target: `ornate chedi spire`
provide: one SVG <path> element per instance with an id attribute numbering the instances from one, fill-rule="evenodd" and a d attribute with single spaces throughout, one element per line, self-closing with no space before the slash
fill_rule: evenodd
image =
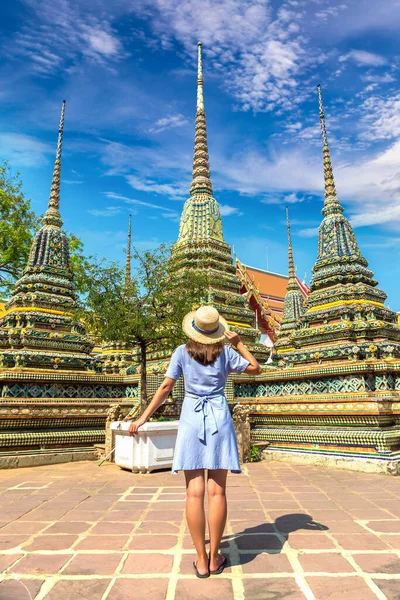
<path id="1" fill-rule="evenodd" d="M 254 313 L 245 297 L 240 294 L 241 284 L 236 274 L 236 268 L 232 261 L 231 247 L 224 240 L 219 206 L 212 194 L 209 163 L 204 102 L 202 60 L 202 44 L 198 42 L 197 102 L 193 168 L 190 195 L 184 206 L 180 222 L 179 236 L 172 252 L 177 269 L 193 268 L 205 272 L 209 278 L 208 302 L 212 303 L 249 345 L 253 343 L 252 349 L 261 360 L 269 357 L 265 347 L 255 341 L 259 339 L 259 332 L 254 327 Z"/>
<path id="2" fill-rule="evenodd" d="M 197 91 L 197 108 L 196 113 L 195 136 L 194 154 L 192 178 L 192 183 L 190 189 L 191 196 L 201 193 L 212 195 L 212 186 L 210 178 L 209 162 L 206 127 L 206 119 L 204 107 L 203 82 L 202 65 L 202 45 L 200 41 L 198 44 L 198 68 Z"/>
<path id="3" fill-rule="evenodd" d="M 386 342 L 400 340 L 400 331 L 397 325 L 397 315 L 383 306 L 387 295 L 377 288 L 377 282 L 368 266 L 368 261 L 361 255 L 351 224 L 343 214 L 344 210 L 337 197 L 329 148 L 328 144 L 324 110 L 320 86 L 318 86 L 318 96 L 323 152 L 325 200 L 322 212 L 324 217 L 319 229 L 318 244 L 318 257 L 312 271 L 313 275 L 307 300 L 305 306 L 305 312 L 292 336 L 294 351 L 287 354 L 288 364 L 311 361 L 316 358 L 320 361 L 344 358 L 351 356 L 369 357 L 369 348 L 374 348 L 377 354 L 385 355 L 386 347 L 390 347 L 392 353 L 396 348 Z"/>
<path id="4" fill-rule="evenodd" d="M 63 100 L 58 134 L 56 157 L 54 168 L 49 201 L 48 208 L 43 219 L 43 225 L 53 225 L 61 227 L 63 223 L 59 212 L 60 196 L 60 186 L 61 166 L 62 144 L 64 129 L 65 107 L 67 101 Z"/>
<path id="5" fill-rule="evenodd" d="M 125 286 L 127 287 L 131 280 L 131 233 L 132 217 L 133 216 L 129 215 L 128 227 L 127 244 L 126 254 L 125 277 Z"/>
<path id="6" fill-rule="evenodd" d="M 124 374 L 129 365 L 133 362 L 132 347 L 123 342 L 104 342 L 101 346 L 101 355 L 102 369 L 103 373 L 114 374 Z M 131 242 L 132 220 L 132 216 L 129 214 L 127 238 L 125 269 L 125 276 L 123 294 L 126 298 L 129 293 L 129 285 L 132 281 L 131 276 Z"/>
<path id="7" fill-rule="evenodd" d="M 202 65 L 202 45 L 199 41 L 198 46 L 197 100 L 194 153 L 192 176 L 192 182 L 190 188 L 190 198 L 186 201 L 181 218 L 178 244 L 191 239 L 214 239 L 222 242 L 224 241 L 219 207 L 217 201 L 213 198 L 210 174 L 206 126 L 206 117 L 204 107 L 203 78 Z"/>
<path id="8" fill-rule="evenodd" d="M 292 246 L 290 224 L 288 208 L 286 206 L 286 220 L 288 236 L 288 264 L 289 278 L 284 302 L 283 313 L 276 345 L 278 351 L 286 351 L 291 344 L 290 337 L 296 327 L 297 322 L 304 312 L 304 298 L 299 288 L 296 278 Z"/>
<path id="9" fill-rule="evenodd" d="M 67 235 L 61 228 L 62 222 L 59 210 L 62 142 L 64 128 L 65 100 L 62 105 L 55 164 L 48 208 L 42 220 L 42 226 L 34 237 L 26 267 L 21 278 L 16 282 L 12 298 L 6 307 L 7 312 L 0 320 L 0 359 L 3 366 L 12 366 L 70 369 L 91 369 L 94 363 L 89 354 L 93 346 L 86 335 L 84 325 L 74 318 L 74 312 L 77 307 L 77 297 L 71 268 Z"/>

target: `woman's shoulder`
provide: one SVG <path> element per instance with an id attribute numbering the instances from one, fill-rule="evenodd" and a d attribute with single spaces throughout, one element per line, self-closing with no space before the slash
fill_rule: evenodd
<path id="1" fill-rule="evenodd" d="M 175 348 L 174 353 L 175 354 L 178 356 L 181 356 L 185 354 L 186 350 L 186 344 L 182 344 Z"/>

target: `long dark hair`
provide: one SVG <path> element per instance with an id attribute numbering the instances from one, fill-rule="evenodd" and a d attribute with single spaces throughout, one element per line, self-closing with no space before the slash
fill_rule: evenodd
<path id="1" fill-rule="evenodd" d="M 224 347 L 224 341 L 221 341 L 214 344 L 205 344 L 189 339 L 186 345 L 187 352 L 191 357 L 199 363 L 205 366 L 212 364 L 222 354 Z"/>

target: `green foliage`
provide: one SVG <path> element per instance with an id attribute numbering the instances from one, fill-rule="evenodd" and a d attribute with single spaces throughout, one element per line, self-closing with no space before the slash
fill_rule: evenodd
<path id="1" fill-rule="evenodd" d="M 11 285 L 27 262 L 32 239 L 39 226 L 39 219 L 32 210 L 30 200 L 24 197 L 19 173 L 13 173 L 7 162 L 3 162 L 0 166 L 0 284 L 3 293 L 8 293 Z"/>
<path id="2" fill-rule="evenodd" d="M 135 262 L 135 277 L 129 281 L 125 281 L 125 270 L 120 264 L 101 260 L 86 263 L 87 292 L 83 302 L 85 313 L 84 317 L 91 331 L 105 341 L 120 342 L 139 349 L 139 360 L 141 368 L 142 405 L 147 400 L 146 381 L 146 363 L 148 350 L 155 351 L 174 348 L 185 339 L 181 327 L 183 316 L 196 305 L 202 304 L 207 294 L 207 279 L 203 273 L 195 270 L 178 270 L 167 246 L 163 245 L 153 251 L 133 251 L 133 258 Z"/>
<path id="3" fill-rule="evenodd" d="M 70 257 L 70 263 L 74 276 L 74 282 L 76 286 L 78 294 L 84 296 L 88 294 L 91 286 L 91 281 L 90 277 L 92 268 L 96 262 L 96 258 L 89 256 L 88 258 L 84 253 L 84 244 L 80 239 L 73 234 L 68 234 L 68 241 Z"/>
<path id="4" fill-rule="evenodd" d="M 260 460 L 260 456 L 258 447 L 254 445 L 251 445 L 250 448 L 250 462 L 259 462 Z"/>
<path id="5" fill-rule="evenodd" d="M 167 422 L 176 420 L 176 417 L 167 416 L 163 415 L 159 415 L 155 414 L 149 420 L 152 422 Z"/>

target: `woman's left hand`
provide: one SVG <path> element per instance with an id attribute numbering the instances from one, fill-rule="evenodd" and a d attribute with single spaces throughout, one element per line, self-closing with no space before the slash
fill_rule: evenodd
<path id="1" fill-rule="evenodd" d="M 138 433 L 138 429 L 143 425 L 144 425 L 146 421 L 144 419 L 140 418 L 135 421 L 134 421 L 130 424 L 128 429 L 129 435 L 135 435 Z"/>

